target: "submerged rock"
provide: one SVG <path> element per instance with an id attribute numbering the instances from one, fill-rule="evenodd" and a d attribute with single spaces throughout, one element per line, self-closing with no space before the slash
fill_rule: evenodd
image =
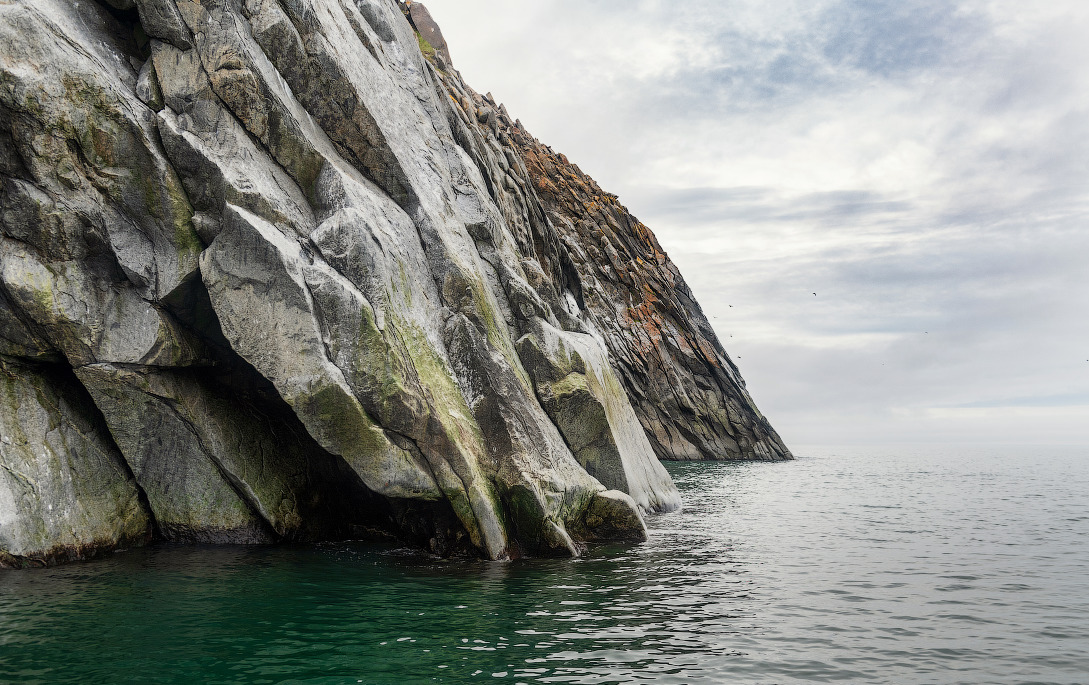
<path id="1" fill-rule="evenodd" d="M 8 0 L 0 9 L 0 566 L 52 563 L 153 540 L 247 543 L 392 536 L 443 554 L 466 551 L 492 558 L 577 554 L 586 540 L 645 539 L 644 514 L 679 508 L 679 494 L 657 458 L 789 458 L 789 453 L 757 410 L 679 274 L 649 233 L 588 178 L 528 135 L 493 99 L 473 92 L 454 71 L 441 33 L 422 5 L 379 0 L 109 0 Z"/>

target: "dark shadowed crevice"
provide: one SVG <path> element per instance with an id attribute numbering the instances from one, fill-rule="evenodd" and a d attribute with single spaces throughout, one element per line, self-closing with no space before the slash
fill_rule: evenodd
<path id="1" fill-rule="evenodd" d="M 398 506 L 411 508 L 419 519 L 408 524 L 406 517 L 395 517 L 396 524 L 401 531 L 413 537 L 415 543 L 443 556 L 466 554 L 478 556 L 481 551 L 472 546 L 469 533 L 464 524 L 456 514 L 449 493 L 445 492 L 442 500 L 424 503 L 402 501 Z M 431 459 L 423 450 L 415 438 L 382 424 L 373 402 L 367 402 L 374 397 L 358 397 L 368 418 L 383 431 L 387 439 L 401 449 L 413 455 L 417 462 L 425 466 L 437 488 L 442 488 Z M 315 306 L 313 310 L 320 329 L 325 330 L 331 326 L 323 319 L 321 309 Z M 451 467 L 452 471 L 462 484 L 464 495 L 469 498 L 469 490 L 460 474 Z M 323 352 L 331 365 L 333 355 L 326 344 Z M 309 285 L 305 285 L 310 302 L 315 302 L 316 298 Z M 311 240 L 310 244 L 320 253 L 320 249 Z M 477 519 L 477 529 L 483 531 L 482 527 Z M 442 454 L 433 456 L 437 459 L 443 459 Z M 477 513 L 470 506 L 474 519 Z"/>
<path id="2" fill-rule="evenodd" d="M 470 536 L 464 524 L 456 514 L 449 493 L 443 490 L 444 499 L 435 503 L 431 518 L 434 522 L 443 521 L 447 524 L 443 527 L 435 526 L 435 534 L 429 541 L 432 551 L 444 556 L 455 554 L 470 554 L 479 555 L 480 551 L 471 545 Z M 436 486 L 442 489 L 439 479 L 431 460 L 423 451 L 416 440 L 409 436 L 389 429 L 384 429 L 388 437 L 402 449 L 413 454 L 419 462 L 426 465 Z M 469 500 L 469 489 L 461 475 L 451 466 L 450 469 L 461 483 L 463 495 Z M 470 502 L 469 508 L 478 531 L 483 535 L 483 528 Z"/>
<path id="3" fill-rule="evenodd" d="M 303 539 L 314 540 L 367 539 L 398 539 L 420 545 L 442 554 L 460 551 L 458 530 L 464 530 L 446 501 L 432 503 L 407 501 L 387 498 L 370 490 L 344 459 L 328 452 L 315 441 L 290 406 L 279 394 L 274 385 L 231 349 L 223 333 L 203 281 L 198 276 L 186 281 L 186 287 L 177 289 L 164 302 L 183 325 L 199 334 L 212 350 L 213 364 L 183 370 L 213 392 L 229 397 L 281 439 L 294 441 L 293 446 L 307 456 L 315 500 L 310 507 L 310 521 Z"/>
<path id="4" fill-rule="evenodd" d="M 80 411 L 84 419 L 90 425 L 96 439 L 113 450 L 117 456 L 116 463 L 133 485 L 137 494 L 139 504 L 148 517 L 151 529 L 145 543 L 162 538 L 161 531 L 146 494 L 139 483 L 126 460 L 121 456 L 122 452 L 114 440 L 103 414 L 67 362 L 57 363 L 44 363 L 39 360 L 18 359 L 17 363 L 34 367 L 40 375 L 45 377 L 58 395 L 65 398 L 75 410 Z"/>
<path id="5" fill-rule="evenodd" d="M 127 56 L 143 61 L 150 57 L 150 40 L 144 29 L 140 19 L 138 10 L 135 5 L 129 9 L 120 9 L 103 0 L 93 0 L 96 5 L 100 7 L 115 20 L 117 29 L 114 34 L 122 39 L 122 44 Z"/>

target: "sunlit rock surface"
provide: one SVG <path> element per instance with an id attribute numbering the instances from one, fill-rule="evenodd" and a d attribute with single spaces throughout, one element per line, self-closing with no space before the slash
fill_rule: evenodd
<path id="1" fill-rule="evenodd" d="M 441 33 L 422 5 L 380 0 L 0 0 L 0 566 L 47 564 L 158 539 L 185 542 L 264 543 L 387 536 L 444 554 L 467 552 L 493 559 L 578 554 L 585 540 L 644 540 L 643 516 L 680 507 L 679 494 L 658 459 L 790 458 L 788 452 L 754 405 L 679 274 L 649 233 L 586 176 L 527 134 L 500 106 L 462 83 Z"/>

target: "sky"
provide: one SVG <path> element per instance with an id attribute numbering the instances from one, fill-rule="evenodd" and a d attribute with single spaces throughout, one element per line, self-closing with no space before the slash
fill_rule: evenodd
<path id="1" fill-rule="evenodd" d="M 492 93 L 531 133 L 578 164 L 651 228 L 684 275 L 758 404 L 788 445 L 923 442 L 960 443 L 1089 444 L 1089 3 L 1076 0 L 675 0 L 426 0 L 449 44 L 454 65 L 475 90 Z"/>

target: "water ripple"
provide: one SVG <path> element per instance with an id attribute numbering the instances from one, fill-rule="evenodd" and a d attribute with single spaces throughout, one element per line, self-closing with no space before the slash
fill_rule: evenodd
<path id="1" fill-rule="evenodd" d="M 788 464 L 669 464 L 669 468 L 685 496 L 685 510 L 650 520 L 650 542 L 637 546 L 600 546 L 579 560 L 539 560 L 505 564 L 439 560 L 408 550 L 356 545 L 264 549 L 174 547 L 128 552 L 100 562 L 44 571 L 0 573 L 0 682 L 264 683 L 390 683 L 473 682 L 548 683 L 1080 683 L 1089 675 L 1089 500 L 1089 450 L 815 450 Z"/>

